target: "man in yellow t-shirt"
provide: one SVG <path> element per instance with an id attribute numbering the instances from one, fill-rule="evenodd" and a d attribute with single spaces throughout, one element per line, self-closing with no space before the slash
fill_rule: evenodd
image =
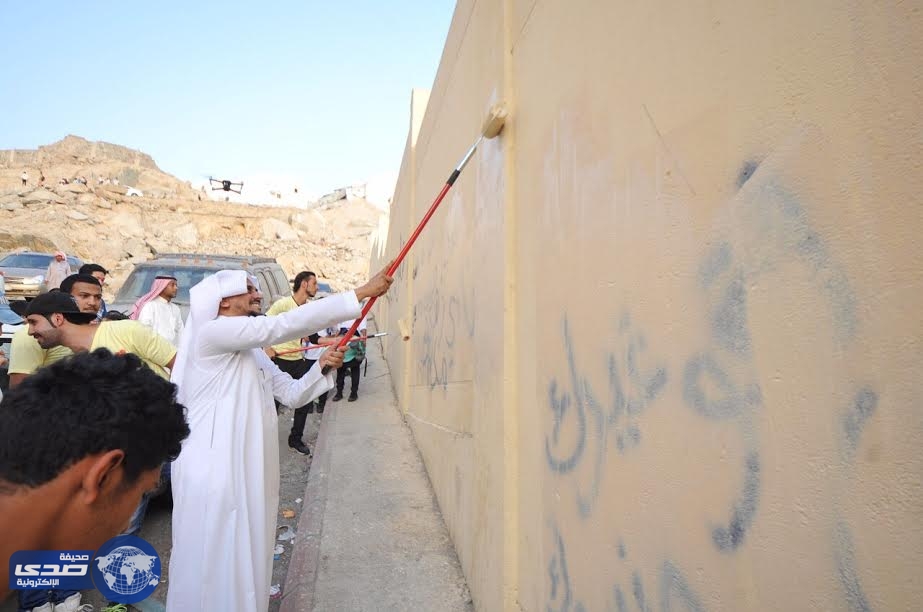
<path id="1" fill-rule="evenodd" d="M 11 361 L 9 369 L 10 388 L 17 386 L 20 382 L 40 368 L 51 364 L 72 354 L 71 349 L 61 346 L 45 350 L 28 333 L 27 326 L 23 326 L 14 335 L 11 345 Z M 102 300 L 102 293 L 100 281 L 92 275 L 74 274 L 62 280 L 60 291 L 71 295 L 77 303 L 80 311 L 98 314 Z M 10 305 L 14 311 L 22 310 L 27 304 L 19 302 Z"/>
<path id="2" fill-rule="evenodd" d="M 92 331 L 92 341 L 88 350 L 92 352 L 99 348 L 106 348 L 116 353 L 132 353 L 140 357 L 144 363 L 156 373 L 169 381 L 170 375 L 169 371 L 175 360 L 176 348 L 154 331 L 143 324 L 135 321 L 123 320 L 121 321 L 103 321 Z"/>
<path id="3" fill-rule="evenodd" d="M 50 349 L 43 349 L 28 333 L 28 325 L 23 325 L 13 335 L 10 347 L 9 380 L 10 389 L 16 387 L 20 382 L 40 368 L 51 364 L 72 354 L 71 350 L 62 346 L 54 347 Z"/>
<path id="4" fill-rule="evenodd" d="M 104 321 L 95 325 L 96 313 L 81 311 L 73 296 L 60 292 L 50 292 L 35 298 L 24 306 L 19 305 L 13 310 L 26 319 L 30 335 L 46 350 L 58 346 L 65 346 L 76 353 L 104 348 L 117 355 L 128 353 L 134 354 L 154 372 L 166 380 L 170 379 L 169 369 L 175 364 L 176 350 L 168 341 L 151 329 L 139 322 L 130 320 Z M 127 535 L 136 534 L 140 529 L 150 497 L 146 494 L 132 516 Z M 167 479 L 169 464 L 163 464 L 162 477 Z"/>
<path id="5" fill-rule="evenodd" d="M 75 352 L 90 351 L 105 347 L 115 354 L 131 353 L 136 355 L 157 374 L 169 380 L 169 370 L 174 364 L 177 349 L 151 329 L 135 321 L 104 321 L 95 326 L 89 324 L 96 319 L 95 313 L 81 312 L 72 296 L 59 292 L 41 295 L 24 305 L 19 304 L 13 309 L 27 320 L 29 333 L 43 349 L 64 346 Z"/>
<path id="6" fill-rule="evenodd" d="M 299 379 L 305 375 L 316 362 L 305 359 L 304 353 L 300 351 L 302 345 L 299 339 L 278 344 L 266 349 L 266 353 L 280 369 L 288 374 L 294 379 Z M 293 292 L 291 296 L 278 299 L 267 312 L 267 316 L 275 316 L 292 310 L 304 304 L 311 298 L 315 296 L 317 291 L 317 276 L 311 271 L 303 271 L 297 274 L 293 282 Z M 310 455 L 310 448 L 302 441 L 308 413 L 313 412 L 313 401 L 301 407 L 295 407 L 292 428 L 289 435 L 288 444 L 290 448 L 304 455 Z"/>

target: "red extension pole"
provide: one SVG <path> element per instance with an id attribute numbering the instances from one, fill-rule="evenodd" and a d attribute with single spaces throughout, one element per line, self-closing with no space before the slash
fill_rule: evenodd
<path id="1" fill-rule="evenodd" d="M 452 173 L 433 203 L 388 270 L 387 275 L 393 276 L 414 243 L 450 189 L 454 184 L 463 169 L 470 159 L 484 137 L 483 132 Z M 378 297 L 371 297 L 362 310 L 360 317 L 356 319 L 346 335 L 337 346 L 337 350 L 341 350 L 350 340 L 349 339 L 356 331 L 361 322 L 366 316 Z M 322 371 L 325 375 L 330 368 L 326 366 Z"/>

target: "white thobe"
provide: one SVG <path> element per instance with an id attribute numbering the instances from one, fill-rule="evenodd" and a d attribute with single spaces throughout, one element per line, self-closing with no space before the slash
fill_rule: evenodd
<path id="1" fill-rule="evenodd" d="M 313 302 L 274 317 L 219 317 L 203 324 L 196 331 L 181 382 L 191 433 L 172 469 L 173 509 L 173 539 L 167 607 L 169 612 L 264 612 L 268 609 L 280 485 L 277 417 L 273 398 L 288 406 L 302 406 L 334 387 L 334 373 L 322 376 L 319 363 L 297 381 L 279 369 L 260 348 L 305 336 L 361 312 L 354 293 L 350 292 Z"/>
<path id="2" fill-rule="evenodd" d="M 71 275 L 71 269 L 69 263 L 65 260 L 60 262 L 53 260 L 49 265 L 45 275 L 45 282 L 48 290 L 59 288 L 62 282 L 67 276 Z"/>
<path id="3" fill-rule="evenodd" d="M 182 315 L 179 307 L 159 295 L 143 306 L 137 320 L 148 326 L 175 346 L 178 346 L 183 329 Z"/>

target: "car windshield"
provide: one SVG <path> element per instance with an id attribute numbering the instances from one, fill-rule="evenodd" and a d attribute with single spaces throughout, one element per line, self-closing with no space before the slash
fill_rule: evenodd
<path id="1" fill-rule="evenodd" d="M 127 279 L 118 293 L 116 299 L 117 303 L 133 303 L 151 289 L 155 277 L 159 275 L 173 276 L 177 279 L 178 287 L 178 292 L 173 302 L 189 304 L 189 289 L 207 276 L 219 271 L 213 268 L 178 266 L 172 267 L 168 265 L 161 267 L 150 267 L 136 268 Z"/>
<path id="2" fill-rule="evenodd" d="M 0 260 L 0 266 L 15 268 L 46 268 L 54 257 L 50 255 L 34 254 L 11 254 Z"/>
<path id="3" fill-rule="evenodd" d="M 23 268 L 46 269 L 53 259 L 53 255 L 47 254 L 21 253 L 8 255 L 0 260 L 0 267 Z M 71 268 L 75 270 L 81 266 L 80 261 L 68 256 L 67 260 Z"/>

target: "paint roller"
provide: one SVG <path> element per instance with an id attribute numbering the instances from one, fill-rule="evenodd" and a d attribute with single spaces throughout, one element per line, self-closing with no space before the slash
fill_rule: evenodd
<path id="1" fill-rule="evenodd" d="M 403 341 L 408 341 L 410 338 L 410 332 L 405 320 L 400 318 L 398 321 L 398 326 L 401 337 Z"/>
<path id="2" fill-rule="evenodd" d="M 492 106 L 482 126 L 480 134 L 471 147 L 450 175 L 442 189 L 419 224 L 387 271 L 387 276 L 393 276 L 414 243 L 442 201 L 474 154 L 478 147 L 484 139 L 491 139 L 499 135 L 503 128 L 508 115 L 507 107 L 502 102 Z M 341 350 L 355 333 L 360 323 L 366 316 L 378 297 L 371 297 L 363 308 L 360 316 L 355 320 L 347 333 L 337 346 L 337 350 Z M 329 372 L 330 366 L 325 366 L 322 371 L 325 374 Z"/>

